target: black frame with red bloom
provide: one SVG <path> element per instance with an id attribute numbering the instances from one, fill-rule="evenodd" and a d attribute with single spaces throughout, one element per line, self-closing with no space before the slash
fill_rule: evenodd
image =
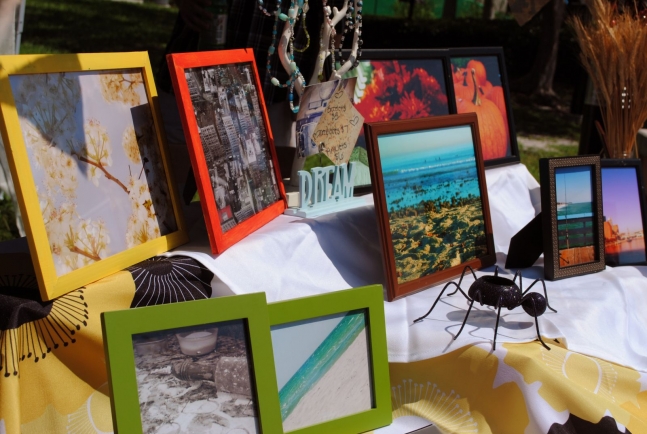
<path id="1" fill-rule="evenodd" d="M 449 81 L 453 88 L 456 109 L 455 113 L 474 112 L 473 107 L 477 105 L 485 108 L 478 108 L 479 125 L 484 162 L 486 168 L 518 163 L 520 158 L 514 123 L 503 50 L 500 46 L 499 47 L 463 48 L 449 49 L 450 76 Z M 455 59 L 468 59 L 477 63 L 474 75 L 470 74 L 472 68 L 468 67 L 460 71 L 454 69 Z M 494 106 L 499 109 L 498 113 L 501 114 L 501 119 L 492 119 L 498 116 L 489 116 L 487 112 L 494 112 Z M 501 136 L 500 131 L 504 131 L 507 137 L 504 153 Z M 491 74 L 488 78 L 487 73 L 498 66 L 498 74 Z M 474 81 L 478 81 L 478 92 L 474 93 Z M 462 85 L 467 89 L 463 90 L 458 86 Z M 491 137 L 483 137 L 487 133 Z M 489 105 L 489 110 L 484 107 Z"/>
<path id="2" fill-rule="evenodd" d="M 365 118 L 365 122 L 371 122 L 412 119 L 456 113 L 448 51 L 444 49 L 405 49 L 401 50 L 363 50 L 360 64 L 349 76 L 358 76 L 355 92 L 355 100 L 362 98 L 355 106 Z M 361 154 L 366 148 L 364 134 L 360 132 L 351 161 L 356 161 L 368 165 Z M 371 191 L 371 184 L 364 183 L 361 178 L 356 180 L 355 193 L 361 194 Z M 361 65 L 371 64 L 371 76 L 361 75 L 367 72 Z M 369 99 L 364 99 L 367 92 L 372 92 Z M 376 84 L 375 78 L 379 78 L 380 83 Z"/>

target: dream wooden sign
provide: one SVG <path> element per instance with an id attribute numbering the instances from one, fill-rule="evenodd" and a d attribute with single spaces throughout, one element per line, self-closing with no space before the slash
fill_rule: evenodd
<path id="1" fill-rule="evenodd" d="M 345 163 L 340 165 L 323 167 L 314 167 L 309 171 L 298 171 L 299 194 L 298 207 L 286 209 L 285 214 L 303 217 L 314 217 L 355 207 L 363 203 L 362 199 L 353 197 L 356 168 L 356 163 L 352 161 L 349 165 Z"/>

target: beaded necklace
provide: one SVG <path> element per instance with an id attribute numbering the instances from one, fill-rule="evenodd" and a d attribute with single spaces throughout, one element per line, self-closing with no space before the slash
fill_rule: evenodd
<path id="1" fill-rule="evenodd" d="M 305 0 L 304 4 L 302 8 L 303 11 L 301 15 L 302 25 L 303 29 L 306 39 L 306 43 L 304 47 L 302 48 L 294 48 L 294 51 L 301 53 L 302 53 L 309 48 L 310 44 L 310 37 L 306 24 L 306 14 L 309 9 L 308 0 Z M 294 34 L 291 36 L 294 37 Z"/>
<path id="2" fill-rule="evenodd" d="M 337 32 L 333 25 L 333 21 L 330 17 L 331 13 L 331 9 L 327 4 L 327 0 L 323 0 L 324 23 L 321 28 L 320 41 L 320 56 L 324 57 L 326 55 L 323 47 L 328 45 L 331 59 L 332 76 L 336 75 L 336 70 L 335 51 L 338 51 L 338 58 L 341 66 L 344 64 L 342 48 L 347 33 L 349 33 L 352 28 L 358 37 L 358 45 L 357 56 L 353 64 L 349 69 L 352 69 L 359 65 L 359 58 L 361 55 L 361 47 L 363 43 L 361 38 L 362 14 L 363 1 L 359 0 L 355 2 L 356 8 L 352 6 L 353 0 L 349 0 L 345 17 L 346 21 L 343 32 L 341 36 L 339 46 L 335 48 L 335 39 Z M 320 81 L 324 81 L 323 72 L 323 64 L 325 59 L 321 57 L 320 67 L 318 74 Z M 325 37 L 324 31 L 326 22 L 330 29 L 330 34 L 328 40 L 324 41 Z"/>
<path id="3" fill-rule="evenodd" d="M 358 35 L 358 44 L 357 57 L 354 62 L 351 69 L 357 67 L 359 63 L 359 58 L 361 55 L 361 48 L 363 44 L 361 37 L 362 18 L 363 0 L 356 1 L 356 10 L 350 3 L 345 17 L 346 18 L 346 22 L 344 26 L 344 30 L 341 37 L 338 49 L 338 54 L 340 65 L 344 64 L 342 52 L 342 49 L 346 34 L 350 31 L 351 27 Z M 355 22 L 353 22 L 353 13 L 355 10 Z"/>
<path id="4" fill-rule="evenodd" d="M 298 113 L 299 107 L 294 105 L 294 88 L 296 80 L 303 81 L 305 87 L 305 80 L 294 60 L 294 25 L 301 15 L 305 24 L 305 14 L 304 10 L 307 11 L 307 5 L 304 9 L 304 0 L 298 0 L 298 5 L 295 5 L 295 1 L 291 0 L 287 15 L 281 12 L 281 0 L 277 0 L 277 8 L 274 14 L 267 11 L 263 4 L 263 0 L 258 0 L 258 8 L 267 16 L 275 16 L 272 32 L 272 40 L 269 48 L 266 66 L 267 74 L 269 74 L 271 83 L 275 86 L 282 88 L 289 88 L 288 98 L 290 107 L 294 113 Z M 287 53 L 290 63 L 289 77 L 285 83 L 280 83 L 279 79 L 271 75 L 271 59 L 276 50 L 276 44 L 278 32 L 278 25 L 279 21 L 288 23 L 290 30 L 290 39 Z"/>

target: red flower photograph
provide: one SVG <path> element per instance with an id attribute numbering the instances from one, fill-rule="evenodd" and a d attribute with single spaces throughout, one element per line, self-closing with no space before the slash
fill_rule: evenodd
<path id="1" fill-rule="evenodd" d="M 443 63 L 441 59 L 405 59 L 401 60 L 362 60 L 356 70 L 357 80 L 354 96 L 355 107 L 364 117 L 366 122 L 421 118 L 431 116 L 446 115 L 450 113 L 443 70 Z M 364 134 L 362 130 L 350 160 L 359 163 L 355 181 L 355 185 L 369 185 L 370 181 Z"/>

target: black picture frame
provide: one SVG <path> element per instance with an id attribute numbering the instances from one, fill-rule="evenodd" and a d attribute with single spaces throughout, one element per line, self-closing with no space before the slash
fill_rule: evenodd
<path id="1" fill-rule="evenodd" d="M 359 77 L 356 83 L 354 103 L 356 107 L 364 117 L 367 123 L 378 121 L 415 119 L 428 116 L 428 114 L 411 117 L 402 117 L 402 112 L 392 119 L 374 119 L 367 113 L 363 112 L 359 94 L 366 85 L 366 79 L 362 80 L 362 65 L 375 61 L 381 62 L 388 61 L 403 63 L 411 68 L 408 72 L 412 73 L 414 68 L 421 67 L 424 63 L 429 62 L 429 66 L 424 70 L 430 72 L 433 63 L 438 62 L 438 65 L 433 65 L 434 69 L 441 68 L 440 75 L 442 79 L 438 83 L 446 98 L 447 111 L 437 113 L 432 116 L 456 114 L 455 98 L 451 81 L 451 72 L 448 54 L 450 50 L 444 49 L 367 49 L 362 51 L 362 55 L 359 61 L 360 65 L 349 72 L 343 77 Z M 356 182 L 354 192 L 356 196 L 372 192 L 371 184 L 360 183 Z M 355 146 L 363 149 L 367 148 L 363 131 L 361 131 Z M 412 86 L 411 92 L 423 93 L 422 86 Z M 387 98 L 387 89 L 381 89 L 382 98 Z M 424 95 L 418 95 L 420 100 L 424 99 Z M 397 98 L 401 97 L 403 93 L 398 93 Z M 432 76 L 438 80 L 438 76 Z"/>
<path id="2" fill-rule="evenodd" d="M 637 265 L 647 265 L 647 248 L 644 242 L 644 230 L 647 226 L 647 212 L 645 200 L 644 178 L 640 159 L 601 159 L 602 196 L 604 224 L 605 256 L 606 264 L 612 266 Z M 634 226 L 641 225 L 640 230 L 636 227 L 630 228 L 629 225 Z M 614 224 L 613 218 L 619 224 Z"/>
<path id="3" fill-rule="evenodd" d="M 502 89 L 504 103 L 506 108 L 507 132 L 509 140 L 509 156 L 507 151 L 505 157 L 492 158 L 488 158 L 487 153 L 483 151 L 485 168 L 487 169 L 506 165 L 515 164 L 520 162 L 520 155 L 518 146 L 508 83 L 508 78 L 505 63 L 504 53 L 502 47 L 475 47 L 473 48 L 455 48 L 449 49 L 450 74 L 455 73 L 451 70 L 453 63 L 453 59 L 460 58 L 470 58 L 477 60 L 490 57 L 494 57 L 498 65 L 499 77 L 495 82 L 499 82 Z M 461 93 L 456 88 L 451 75 L 449 81 L 453 85 L 452 93 L 456 100 L 456 95 Z M 455 99 L 456 113 L 460 111 L 460 106 Z M 482 146 L 485 146 L 482 136 L 481 138 Z M 481 130 L 483 130 L 483 125 L 481 125 Z"/>
<path id="4" fill-rule="evenodd" d="M 602 271 L 605 267 L 600 157 L 596 156 L 545 158 L 539 160 L 544 254 L 544 277 L 549 280 L 554 280 Z"/>
<path id="5" fill-rule="evenodd" d="M 449 280 L 461 274 L 466 265 L 476 269 L 493 265 L 496 260 L 486 181 L 480 147 L 476 113 L 439 116 L 408 120 L 366 123 L 365 130 L 371 174 L 375 191 L 374 196 L 386 280 L 387 300 L 391 301 Z M 453 220 L 453 224 L 466 229 L 460 233 L 443 224 Z M 403 149 L 405 143 L 412 143 L 411 149 Z M 465 136 L 470 136 L 468 151 Z M 401 158 L 405 153 L 409 156 L 406 162 Z M 471 193 L 475 188 L 479 195 Z M 442 165 L 443 171 L 436 170 Z"/>

